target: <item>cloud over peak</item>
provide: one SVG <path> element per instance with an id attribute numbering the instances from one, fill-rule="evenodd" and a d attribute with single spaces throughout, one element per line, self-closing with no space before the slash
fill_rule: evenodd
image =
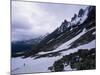
<path id="1" fill-rule="evenodd" d="M 23 40 L 28 39 L 35 38 L 39 36 L 44 35 L 47 33 L 51 33 L 52 32 L 58 27 L 59 27 L 63 20 L 66 19 L 70 21 L 71 17 L 73 17 L 74 13 L 78 13 L 79 9 L 82 8 L 86 8 L 87 6 L 74 5 L 60 4 L 43 3 L 31 2 L 14 1 L 12 1 L 12 2 L 12 40 Z"/>

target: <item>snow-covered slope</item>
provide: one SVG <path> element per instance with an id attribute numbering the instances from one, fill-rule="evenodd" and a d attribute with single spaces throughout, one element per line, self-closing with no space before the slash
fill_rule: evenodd
<path id="1" fill-rule="evenodd" d="M 86 29 L 83 29 L 83 31 L 81 33 L 70 40 L 64 43 L 54 50 L 52 51 L 44 52 L 40 52 L 37 54 L 45 54 L 53 52 L 56 52 L 60 50 L 69 48 L 71 43 L 78 39 L 79 37 L 86 33 Z"/>
<path id="2" fill-rule="evenodd" d="M 24 73 L 28 73 L 41 72 L 50 72 L 50 70 L 48 70 L 48 67 L 53 65 L 53 63 L 57 60 L 58 60 L 63 56 L 59 56 L 50 58 L 45 57 L 47 58 L 42 58 L 34 60 L 34 59 L 29 57 L 25 59 L 21 58 L 22 57 L 12 58 L 12 74 L 17 74 Z M 25 64 L 25 65 L 24 66 L 24 64 Z"/>

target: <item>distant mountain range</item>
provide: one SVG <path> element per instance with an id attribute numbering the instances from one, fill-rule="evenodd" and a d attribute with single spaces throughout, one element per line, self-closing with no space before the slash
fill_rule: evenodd
<path id="1" fill-rule="evenodd" d="M 42 36 L 37 38 L 27 40 L 19 41 L 15 41 L 11 42 L 12 57 L 14 55 L 17 55 L 15 54 L 19 52 L 23 52 L 28 51 L 33 49 L 31 48 L 33 48 L 46 36 Z"/>

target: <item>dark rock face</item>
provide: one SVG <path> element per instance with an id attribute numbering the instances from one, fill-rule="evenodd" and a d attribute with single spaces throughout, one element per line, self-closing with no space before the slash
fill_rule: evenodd
<path id="1" fill-rule="evenodd" d="M 74 14 L 74 15 L 71 20 L 71 22 L 75 20 L 77 16 L 77 14 Z"/>
<path id="2" fill-rule="evenodd" d="M 84 10 L 82 9 L 80 9 L 78 15 L 78 17 L 82 17 L 84 14 Z"/>

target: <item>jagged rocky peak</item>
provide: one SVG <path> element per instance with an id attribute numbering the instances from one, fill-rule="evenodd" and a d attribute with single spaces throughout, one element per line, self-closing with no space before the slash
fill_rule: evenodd
<path id="1" fill-rule="evenodd" d="M 71 22 L 75 20 L 77 18 L 77 14 L 73 14 L 75 15 L 71 18 Z"/>
<path id="2" fill-rule="evenodd" d="M 82 9 L 82 7 L 79 11 L 77 15 L 76 12 L 72 18 L 71 17 L 71 22 L 70 22 L 65 19 L 62 23 L 60 27 L 58 29 L 59 32 L 63 32 L 70 29 L 71 27 L 81 25 L 88 17 L 88 13 L 94 8 L 90 6 L 89 5 L 86 9 Z"/>
<path id="3" fill-rule="evenodd" d="M 85 11 L 83 10 L 85 9 L 80 9 L 78 15 L 78 17 L 82 17 L 83 16 Z"/>
<path id="4" fill-rule="evenodd" d="M 88 17 L 89 10 L 93 9 L 91 8 L 93 7 L 87 7 L 86 9 L 82 9 L 82 7 L 79 11 L 78 14 L 74 14 L 74 15 L 71 19 L 71 26 L 81 25 Z"/>
<path id="5" fill-rule="evenodd" d="M 71 23 L 66 20 L 66 19 L 62 22 L 61 26 L 64 28 L 68 27 L 68 24 Z"/>
<path id="6" fill-rule="evenodd" d="M 65 19 L 63 23 L 61 24 L 67 24 L 69 22 Z"/>
<path id="7" fill-rule="evenodd" d="M 70 22 L 65 19 L 62 23 L 61 26 L 60 26 L 58 31 L 63 32 L 67 30 L 70 25 Z"/>
<path id="8" fill-rule="evenodd" d="M 76 12 L 72 18 L 71 17 L 71 22 L 76 20 L 79 21 L 81 17 L 82 18 L 85 14 L 86 10 L 85 10 L 81 8 L 78 13 L 77 15 Z"/>

